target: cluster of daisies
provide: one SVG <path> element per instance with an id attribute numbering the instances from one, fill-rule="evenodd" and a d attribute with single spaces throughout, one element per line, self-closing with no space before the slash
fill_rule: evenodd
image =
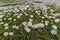
<path id="1" fill-rule="evenodd" d="M 57 35 L 57 32 L 58 30 L 57 29 L 58 29 L 56 24 L 55 24 L 60 23 L 60 13 L 56 13 L 53 9 L 50 8 L 50 7 L 47 7 L 47 6 L 46 7 L 45 6 L 41 8 L 38 9 L 34 9 L 34 7 L 30 7 L 30 6 L 25 7 L 23 10 L 22 9 L 19 9 L 20 6 L 17 6 L 18 7 L 4 8 L 4 10 L 2 8 L 0 8 L 2 12 L 0 12 L 2 14 L 0 15 L 0 25 L 2 25 L 2 27 L 4 28 L 4 30 L 9 30 L 10 28 L 14 30 L 15 29 L 15 30 L 19 30 L 21 26 L 22 27 L 23 25 L 25 31 L 28 32 L 28 33 L 32 31 L 30 28 L 35 29 L 35 28 L 45 28 L 45 27 L 48 27 L 51 24 L 51 27 L 52 29 L 51 29 L 51 33 L 52 35 Z M 14 35 L 14 32 L 13 31 L 10 31 L 8 32 L 8 31 L 6 31 L 3 33 L 4 36 L 7 36 L 10 35 L 10 36 L 13 36 Z M 39 18 L 37 19 L 37 18 Z M 38 20 L 38 19 L 40 19 Z"/>

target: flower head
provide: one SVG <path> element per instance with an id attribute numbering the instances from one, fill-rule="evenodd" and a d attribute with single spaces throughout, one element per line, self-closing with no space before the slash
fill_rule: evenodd
<path id="1" fill-rule="evenodd" d="M 53 35 L 57 35 L 57 30 L 51 30 L 51 34 Z"/>
<path id="2" fill-rule="evenodd" d="M 43 28 L 46 26 L 42 23 L 39 23 L 32 26 L 35 28 L 40 28 L 38 27 Z"/>
<path id="3" fill-rule="evenodd" d="M 8 18 L 8 20 L 12 20 L 12 18 Z"/>
<path id="4" fill-rule="evenodd" d="M 52 25 L 52 28 L 56 30 L 57 28 L 57 26 L 56 25 Z"/>
<path id="5" fill-rule="evenodd" d="M 20 18 L 20 15 L 18 15 L 17 18 Z"/>
<path id="6" fill-rule="evenodd" d="M 22 23 L 24 26 L 27 25 L 27 22 L 22 22 Z"/>
<path id="7" fill-rule="evenodd" d="M 13 32 L 9 32 L 9 35 L 12 36 L 15 34 Z"/>
<path id="8" fill-rule="evenodd" d="M 55 19 L 55 21 L 56 23 L 60 22 L 60 19 Z"/>
<path id="9" fill-rule="evenodd" d="M 27 27 L 25 27 L 26 32 L 30 33 L 28 32 L 32 31 Z"/>
<path id="10" fill-rule="evenodd" d="M 4 36 L 8 36 L 8 32 L 4 32 L 3 36 L 4 34 Z"/>
<path id="11" fill-rule="evenodd" d="M 28 22 L 27 24 L 28 26 L 32 26 L 32 22 Z"/>
<path id="12" fill-rule="evenodd" d="M 5 27 L 9 25 L 7 22 L 6 24 L 4 24 Z"/>
<path id="13" fill-rule="evenodd" d="M 3 18 L 4 16 L 5 15 L 0 15 L 0 18 Z"/>
<path id="14" fill-rule="evenodd" d="M 5 27 L 4 29 L 9 29 L 9 27 Z"/>

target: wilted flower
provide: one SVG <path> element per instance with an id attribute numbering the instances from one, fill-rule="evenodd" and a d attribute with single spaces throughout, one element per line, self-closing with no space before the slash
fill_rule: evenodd
<path id="1" fill-rule="evenodd" d="M 12 36 L 15 34 L 13 32 L 9 32 L 9 35 Z"/>
<path id="2" fill-rule="evenodd" d="M 4 36 L 8 36 L 8 32 L 4 32 L 3 36 L 4 34 Z"/>

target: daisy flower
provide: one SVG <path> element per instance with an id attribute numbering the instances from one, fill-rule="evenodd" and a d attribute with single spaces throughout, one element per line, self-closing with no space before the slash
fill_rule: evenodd
<path id="1" fill-rule="evenodd" d="M 13 32 L 9 32 L 9 35 L 12 36 L 15 34 Z"/>
<path id="2" fill-rule="evenodd" d="M 54 12 L 54 10 L 52 9 L 49 10 L 52 12 Z"/>
<path id="3" fill-rule="evenodd" d="M 8 36 L 8 32 L 4 32 L 3 36 L 4 34 L 4 36 Z"/>
<path id="4" fill-rule="evenodd" d="M 53 18 L 51 17 L 53 16 L 49 16 L 49 19 Z"/>
<path id="5" fill-rule="evenodd" d="M 56 19 L 54 20 L 56 23 L 60 22 L 60 19 Z"/>
<path id="6" fill-rule="evenodd" d="M 27 27 L 25 27 L 26 32 L 30 33 L 28 32 L 32 31 Z"/>
<path id="7" fill-rule="evenodd" d="M 36 13 L 39 15 L 40 15 L 40 13 Z"/>
<path id="8" fill-rule="evenodd" d="M 0 19 L 1 22 L 3 20 L 1 19 Z"/>
<path id="9" fill-rule="evenodd" d="M 6 18 L 3 19 L 6 20 Z"/>
<path id="10" fill-rule="evenodd" d="M 13 19 L 13 21 L 16 21 L 16 19 Z"/>
<path id="11" fill-rule="evenodd" d="M 56 30 L 57 28 L 57 26 L 56 25 L 52 25 L 52 28 Z"/>
<path id="12" fill-rule="evenodd" d="M 32 20 L 34 19 L 29 19 L 30 22 L 34 21 Z"/>
<path id="13" fill-rule="evenodd" d="M 17 18 L 20 18 L 22 16 L 18 15 L 17 14 Z"/>
<path id="14" fill-rule="evenodd" d="M 49 21 L 45 21 L 45 22 L 46 27 L 49 23 Z"/>
<path id="15" fill-rule="evenodd" d="M 18 15 L 22 16 L 24 14 L 21 13 Z"/>
<path id="16" fill-rule="evenodd" d="M 30 15 L 30 18 L 33 18 L 34 16 L 35 15 Z"/>
<path id="17" fill-rule="evenodd" d="M 40 28 L 38 27 L 43 28 L 46 26 L 42 23 L 39 23 L 32 26 L 35 28 Z"/>
<path id="18" fill-rule="evenodd" d="M 7 30 L 5 29 L 9 29 L 9 27 L 5 27 L 4 29 Z"/>
<path id="19" fill-rule="evenodd" d="M 9 24 L 7 23 L 5 23 L 4 26 L 6 27 L 7 25 L 7 28 Z"/>
<path id="20" fill-rule="evenodd" d="M 4 24 L 4 22 L 0 22 L 0 24 Z"/>
<path id="21" fill-rule="evenodd" d="M 8 18 L 8 20 L 12 20 L 12 18 Z"/>
<path id="22" fill-rule="evenodd" d="M 19 27 L 14 28 L 17 29 L 19 29 Z"/>
<path id="23" fill-rule="evenodd" d="M 32 26 L 32 22 L 28 22 L 27 24 L 28 26 Z"/>
<path id="24" fill-rule="evenodd" d="M 18 26 L 14 25 L 13 24 L 12 28 L 16 28 Z"/>
<path id="25" fill-rule="evenodd" d="M 0 19 L 4 17 L 4 15 L 0 15 Z"/>
<path id="26" fill-rule="evenodd" d="M 44 17 L 41 18 L 44 19 Z"/>
<path id="27" fill-rule="evenodd" d="M 51 34 L 53 35 L 57 35 L 57 30 L 51 30 Z"/>
<path id="28" fill-rule="evenodd" d="M 27 16 L 28 16 L 28 14 L 24 14 Z"/>
<path id="29" fill-rule="evenodd" d="M 51 18 L 55 19 L 57 17 L 54 16 Z"/>
<path id="30" fill-rule="evenodd" d="M 22 25 L 25 25 L 23 26 L 27 25 L 27 22 L 22 22 Z"/>
<path id="31" fill-rule="evenodd" d="M 15 13 L 20 11 L 16 8 L 14 8 L 13 12 L 15 12 Z"/>

